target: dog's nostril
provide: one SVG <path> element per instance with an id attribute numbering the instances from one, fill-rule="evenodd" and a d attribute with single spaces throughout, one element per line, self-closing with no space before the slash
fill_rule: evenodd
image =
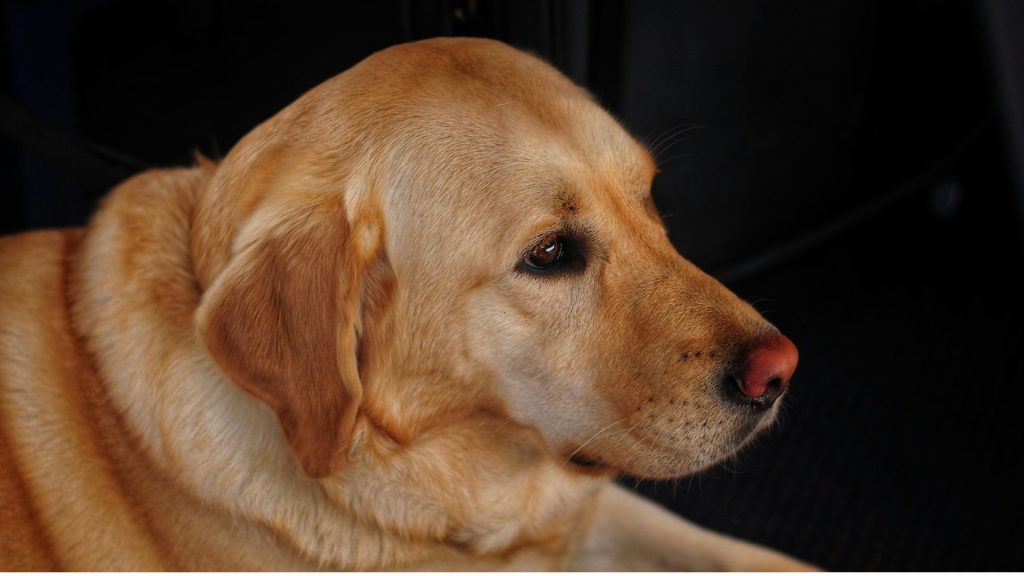
<path id="1" fill-rule="evenodd" d="M 748 405 L 763 408 L 771 407 L 785 389 L 781 379 L 774 379 L 765 386 L 762 393 L 756 396 L 750 395 L 748 386 L 746 386 L 742 378 L 730 375 L 726 377 L 723 383 L 726 394 L 729 398 L 739 404 Z"/>
<path id="2" fill-rule="evenodd" d="M 725 380 L 725 387 L 730 396 L 741 403 L 765 407 L 771 406 L 786 389 L 797 365 L 798 355 L 797 349 L 789 339 L 780 334 L 776 334 L 750 352 L 742 369 L 736 373 L 728 375 Z"/>
<path id="3" fill-rule="evenodd" d="M 742 386 L 739 379 L 732 375 L 726 375 L 722 381 L 722 389 L 730 398 L 741 399 L 745 396 L 742 391 Z"/>

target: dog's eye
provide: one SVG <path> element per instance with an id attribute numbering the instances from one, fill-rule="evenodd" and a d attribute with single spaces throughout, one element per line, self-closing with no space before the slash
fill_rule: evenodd
<path id="1" fill-rule="evenodd" d="M 562 239 L 558 234 L 552 233 L 546 236 L 532 248 L 523 261 L 526 267 L 535 271 L 546 271 L 553 267 L 564 256 L 564 248 Z"/>
<path id="2" fill-rule="evenodd" d="M 523 253 L 519 262 L 515 269 L 517 273 L 523 273 L 536 276 L 557 276 L 566 273 L 580 272 L 586 268 L 587 243 L 576 234 L 563 232 L 551 232 L 542 237 Z"/>

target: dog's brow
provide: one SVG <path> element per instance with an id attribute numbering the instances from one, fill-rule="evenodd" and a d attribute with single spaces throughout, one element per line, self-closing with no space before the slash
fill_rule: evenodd
<path id="1" fill-rule="evenodd" d="M 562 214 L 575 214 L 579 206 L 578 197 L 578 193 L 570 187 L 562 185 L 559 189 L 556 199 L 556 211 Z"/>

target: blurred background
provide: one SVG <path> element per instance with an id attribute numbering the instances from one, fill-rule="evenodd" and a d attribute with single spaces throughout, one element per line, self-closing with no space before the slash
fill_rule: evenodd
<path id="1" fill-rule="evenodd" d="M 680 251 L 750 301 L 798 344 L 802 358 L 779 426 L 734 460 L 694 478 L 654 483 L 625 478 L 623 483 L 706 526 L 779 548 L 833 570 L 1024 570 L 1024 476 L 1018 464 L 1024 439 L 1016 388 L 1024 388 L 1024 282 L 1020 279 L 1024 249 L 1024 4 L 1015 0 L 792 0 L 785 2 L 698 0 L 381 0 L 352 2 L 7 0 L 0 17 L 0 233 L 84 224 L 101 196 L 122 178 L 150 166 L 189 164 L 195 150 L 218 159 L 247 131 L 323 80 L 391 44 L 444 34 L 495 37 L 544 57 L 588 90 L 656 153 L 661 169 L 653 193 Z"/>

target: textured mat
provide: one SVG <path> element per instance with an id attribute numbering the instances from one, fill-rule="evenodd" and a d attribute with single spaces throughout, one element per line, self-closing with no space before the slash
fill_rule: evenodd
<path id="1" fill-rule="evenodd" d="M 1024 476 L 1020 464 L 1024 435 L 1021 394 L 1024 389 L 1024 283 L 1019 279 L 1024 263 L 1019 237 L 1000 223 L 999 210 L 982 189 L 974 192 L 959 215 L 946 221 L 928 213 L 926 199 L 912 200 L 785 265 L 733 286 L 797 342 L 802 359 L 786 401 L 782 424 L 733 461 L 696 477 L 672 482 L 627 484 L 705 526 L 780 548 L 832 570 L 1024 570 Z"/>

